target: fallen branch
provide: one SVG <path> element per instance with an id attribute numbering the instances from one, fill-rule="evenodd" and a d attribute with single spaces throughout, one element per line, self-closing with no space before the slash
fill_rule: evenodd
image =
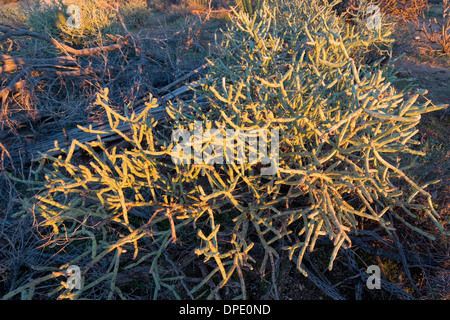
<path id="1" fill-rule="evenodd" d="M 424 35 L 427 39 L 430 44 L 436 44 L 440 46 L 443 54 L 447 54 L 450 53 L 450 0 L 443 0 L 443 7 L 442 22 L 437 20 L 436 18 L 430 19 L 425 23 L 423 22 L 421 30 Z M 434 51 L 439 51 L 435 50 L 429 46 L 427 50 Z"/>

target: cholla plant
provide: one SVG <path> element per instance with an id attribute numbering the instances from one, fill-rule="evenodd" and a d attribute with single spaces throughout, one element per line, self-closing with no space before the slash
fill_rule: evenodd
<path id="1" fill-rule="evenodd" d="M 444 108 L 427 103 L 419 103 L 420 92 L 407 99 L 392 86 L 393 70 L 378 63 L 363 66 L 361 57 L 368 48 L 389 44 L 392 25 L 383 23 L 380 30 L 370 30 L 363 23 L 352 27 L 332 12 L 332 5 L 324 1 L 267 0 L 253 16 L 237 11 L 217 51 L 209 59 L 211 69 L 193 102 L 170 104 L 166 109 L 172 121 L 160 128 L 152 116 L 158 103 L 154 98 L 141 114 L 120 115 L 109 106 L 107 92 L 99 94 L 97 102 L 107 113 L 110 128 L 104 131 L 119 134 L 130 146 L 123 149 L 108 148 L 102 139 L 89 143 L 74 141 L 68 150 L 55 147 L 64 153 L 60 157 L 44 156 L 35 172 L 37 192 L 33 199 L 21 199 L 23 210 L 16 215 L 35 214 L 42 234 L 48 237 L 50 247 L 64 244 L 71 258 L 66 264 L 80 266 L 84 284 L 80 290 L 71 291 L 65 283 L 49 292 L 41 284 L 64 275 L 62 270 L 51 273 L 9 293 L 6 299 L 20 293 L 27 299 L 40 290 L 50 297 L 70 298 L 87 297 L 103 288 L 109 298 L 126 296 L 117 281 L 122 273 L 144 265 L 151 274 L 153 298 L 169 292 L 176 298 L 214 298 L 225 285 L 238 284 L 241 290 L 235 297 L 247 298 L 245 273 L 257 267 L 261 273 L 284 251 L 304 275 L 308 276 L 303 263 L 304 254 L 314 250 L 319 239 L 329 239 L 332 246 L 329 262 L 330 270 L 341 248 L 349 248 L 362 220 L 366 219 L 389 233 L 393 227 L 388 217 L 392 217 L 425 237 L 433 239 L 433 235 L 417 227 L 416 221 L 426 216 L 443 234 L 447 235 L 428 192 L 404 171 L 413 164 L 395 161 L 399 154 L 415 157 L 424 155 L 415 137 L 421 114 Z M 199 121 L 206 129 L 214 128 L 225 135 L 227 130 L 279 129 L 279 165 L 275 175 L 261 176 L 261 164 L 246 163 L 238 164 L 173 163 L 170 156 L 174 146 L 170 133 L 180 129 L 191 131 Z M 202 258 L 209 273 L 199 283 L 192 282 L 174 267 L 173 256 L 183 248 L 193 249 Z M 93 270 L 101 265 L 109 266 L 99 277 Z M 85 156 L 77 161 L 74 150 L 80 148 Z M 119 129 L 125 124 L 132 130 L 128 135 Z M 93 135 L 105 133 L 84 128 Z M 255 247 L 262 249 L 263 255 L 256 254 Z M 200 98 L 207 98 L 207 105 L 201 102 Z"/>

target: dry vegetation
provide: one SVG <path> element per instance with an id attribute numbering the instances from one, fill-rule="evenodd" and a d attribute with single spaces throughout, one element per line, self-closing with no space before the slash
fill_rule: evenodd
<path id="1" fill-rule="evenodd" d="M 275 299 L 450 299 L 450 286 L 448 233 L 450 180 L 449 119 L 444 105 L 450 102 L 449 1 L 378 0 L 383 13 L 383 31 L 376 35 L 363 28 L 365 1 L 346 0 L 324 9 L 318 2 L 299 9 L 286 0 L 248 1 L 231 1 L 225 0 L 128 0 L 112 1 L 74 0 L 82 9 L 82 29 L 68 29 L 67 1 L 31 1 L 0 5 L 0 296 L 15 299 L 83 298 L 98 299 L 230 299 L 234 298 Z M 277 124 L 281 132 L 281 174 L 268 180 L 253 172 L 254 168 L 175 167 L 168 159 L 171 130 L 188 126 L 193 119 L 242 126 Z M 77 294 L 61 285 L 63 268 L 69 264 L 81 265 L 85 287 Z M 382 268 L 382 290 L 366 290 L 364 270 L 373 263 Z M 272 14 L 262 13 L 266 2 L 293 8 L 292 16 L 275 10 L 287 24 L 268 24 Z M 354 101 L 362 101 L 376 109 L 375 97 L 381 97 L 383 112 L 364 113 Z M 336 48 L 321 37 L 334 32 L 346 36 Z M 354 179 L 360 172 L 372 173 L 372 180 Z M 251 97 L 250 106 L 229 103 Z M 382 150 L 367 142 L 368 138 L 383 144 Z M 319 22 L 310 17 L 311 11 L 322 14 Z M 252 16 L 263 21 L 262 27 L 251 23 Z M 234 96 L 231 87 L 242 90 L 242 97 Z M 300 116 L 303 120 L 297 123 L 286 119 Z M 348 34 L 352 25 L 357 31 L 353 37 Z M 302 24 L 307 19 L 308 33 Z"/>

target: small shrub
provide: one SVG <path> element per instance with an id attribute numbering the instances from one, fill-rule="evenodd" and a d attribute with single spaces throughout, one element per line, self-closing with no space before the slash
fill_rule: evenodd
<path id="1" fill-rule="evenodd" d="M 430 43 L 439 45 L 440 48 L 443 53 L 446 54 L 450 53 L 450 0 L 443 0 L 442 9 L 442 20 L 438 22 L 437 18 L 429 19 L 428 22 L 424 22 L 422 26 L 422 31 L 425 36 Z"/>
<path id="2" fill-rule="evenodd" d="M 128 28 L 135 28 L 146 27 L 150 17 L 151 17 L 151 9 L 147 5 L 147 0 L 132 0 L 127 2 L 122 5 L 120 10 L 124 20 L 124 22 Z"/>

